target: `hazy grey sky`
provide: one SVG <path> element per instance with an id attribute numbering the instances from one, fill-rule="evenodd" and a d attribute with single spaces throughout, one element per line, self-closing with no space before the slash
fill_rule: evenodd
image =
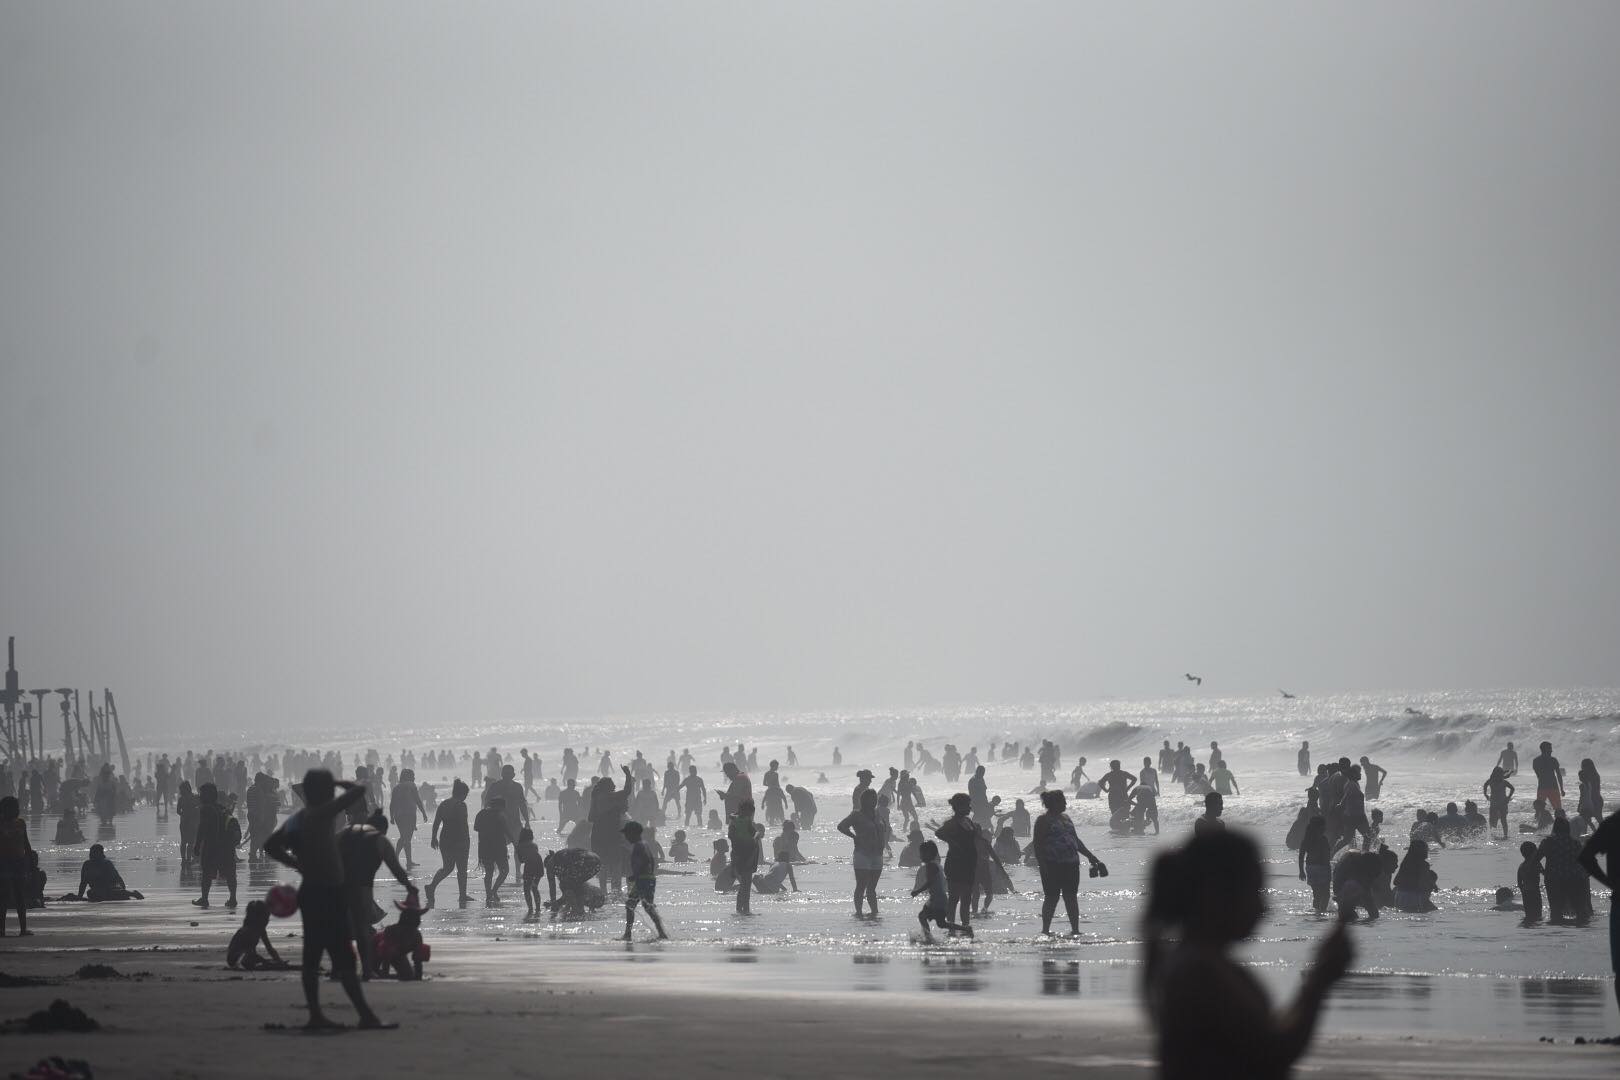
<path id="1" fill-rule="evenodd" d="M 22 639 L 24 682 L 115 687 L 125 718 L 144 726 L 237 729 L 281 717 L 421 721 L 670 709 L 1032 700 L 1175 692 L 1185 669 L 1207 676 L 1205 692 L 1615 683 L 1620 645 L 1620 64 L 1620 4 L 549 4 L 192 4 L 6 3 L 0 10 L 0 620 Z"/>

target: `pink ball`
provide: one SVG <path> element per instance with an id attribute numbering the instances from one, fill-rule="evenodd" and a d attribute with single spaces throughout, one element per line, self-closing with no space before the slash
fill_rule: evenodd
<path id="1" fill-rule="evenodd" d="M 295 913 L 298 908 L 298 897 L 296 888 L 289 884 L 278 884 L 269 890 L 266 897 L 266 902 L 271 914 L 278 918 L 285 918 Z"/>

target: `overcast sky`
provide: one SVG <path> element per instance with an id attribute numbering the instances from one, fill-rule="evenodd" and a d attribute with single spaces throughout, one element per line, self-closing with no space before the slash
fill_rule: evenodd
<path id="1" fill-rule="evenodd" d="M 1620 645 L 1620 6 L 1608 3 L 1364 5 L 814 4 L 232 4 L 5 3 L 0 18 L 0 632 L 19 635 L 24 684 L 113 686 L 128 725 L 203 730 L 297 720 L 431 721 L 634 711 L 1051 700 L 1180 692 L 1185 670 L 1206 676 L 1204 693 L 1615 684 Z"/>

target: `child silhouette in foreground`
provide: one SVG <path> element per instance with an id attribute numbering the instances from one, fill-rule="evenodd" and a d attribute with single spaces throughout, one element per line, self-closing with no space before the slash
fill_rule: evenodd
<path id="1" fill-rule="evenodd" d="M 375 974 L 379 976 L 393 975 L 401 981 L 418 981 L 422 979 L 422 967 L 430 958 L 430 948 L 423 940 L 420 930 L 422 910 L 413 897 L 404 902 L 394 902 L 400 914 L 397 922 L 378 931 L 375 937 L 373 951 L 376 958 Z"/>
<path id="2" fill-rule="evenodd" d="M 926 893 L 927 899 L 918 916 L 925 943 L 934 943 L 931 928 L 935 924 L 952 933 L 964 933 L 970 938 L 974 935 L 970 926 L 949 923 L 950 905 L 943 872 L 939 864 L 939 852 L 936 842 L 926 841 L 919 845 L 918 854 L 922 864 L 919 872 L 923 882 L 910 893 L 913 897 Z"/>
<path id="3" fill-rule="evenodd" d="M 533 829 L 525 827 L 520 830 L 516 847 L 517 869 L 520 875 L 526 909 L 525 921 L 537 921 L 543 905 L 539 885 L 544 875 L 544 859 L 534 838 Z"/>
<path id="4" fill-rule="evenodd" d="M 1541 883 L 1541 870 L 1539 849 L 1534 842 L 1524 841 L 1520 846 L 1522 861 L 1518 869 L 1517 880 L 1526 923 L 1539 923 L 1543 915 Z"/>
<path id="5" fill-rule="evenodd" d="M 1163 1080 L 1183 1080 L 1217 1075 L 1262 1078 L 1284 1077 L 1307 1049 L 1328 991 L 1346 970 L 1353 952 L 1342 920 L 1321 943 L 1295 1003 L 1278 1015 L 1261 983 L 1234 959 L 1231 948 L 1251 934 L 1265 912 L 1262 890 L 1264 879 L 1259 850 L 1247 837 L 1222 830 L 1197 835 L 1183 847 L 1160 856 L 1153 865 L 1145 927 L 1144 993 L 1149 1014 L 1155 1025 Z"/>
<path id="6" fill-rule="evenodd" d="M 269 940 L 267 930 L 271 915 L 267 902 L 255 899 L 247 904 L 242 925 L 233 935 L 228 946 L 226 961 L 229 968 L 251 970 L 290 970 L 290 964 L 278 954 Z M 267 955 L 261 956 L 257 950 L 261 943 Z"/>
<path id="7" fill-rule="evenodd" d="M 634 925 L 636 906 L 640 904 L 655 927 L 659 940 L 668 938 L 655 904 L 657 862 L 643 835 L 643 826 L 631 820 L 622 827 L 622 832 L 630 846 L 629 855 L 629 887 L 626 900 L 626 928 L 622 939 L 629 942 Z"/>

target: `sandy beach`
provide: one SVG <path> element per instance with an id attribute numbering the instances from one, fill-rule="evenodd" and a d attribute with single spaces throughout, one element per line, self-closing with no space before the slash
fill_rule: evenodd
<path id="1" fill-rule="evenodd" d="M 576 1076 L 656 1069 L 665 1076 L 862 1076 L 903 1077 L 1010 1071 L 1022 1077 L 1141 1077 L 1154 1073 L 1149 1035 L 1135 1006 L 1122 1001 L 1010 1001 L 925 994 L 728 991 L 724 964 L 693 990 L 650 979 L 643 988 L 623 976 L 587 986 L 574 967 L 548 973 L 542 953 L 534 967 L 519 969 L 441 947 L 423 984 L 373 983 L 367 987 L 374 1005 L 397 1031 L 306 1035 L 296 973 L 232 973 L 192 927 L 126 948 L 110 947 L 103 935 L 58 924 L 22 945 L 8 937 L 2 962 L 6 977 L 42 979 L 43 984 L 0 988 L 0 1019 L 20 1018 L 60 997 L 102 1025 L 91 1034 L 10 1034 L 3 1043 L 7 1069 L 19 1069 L 49 1054 L 84 1059 L 99 1077 L 280 1077 L 333 1068 L 373 1075 L 449 1075 L 474 1070 L 512 1076 Z M 1396 1071 L 1443 1077 L 1613 1077 L 1620 1051 L 1608 1045 L 1415 1035 L 1322 1037 L 1299 1068 L 1301 1076 L 1386 1077 Z M 322 992 L 335 1018 L 353 1020 L 339 987 L 326 982 Z M 85 964 L 109 964 L 120 977 L 85 980 L 74 974 Z"/>

